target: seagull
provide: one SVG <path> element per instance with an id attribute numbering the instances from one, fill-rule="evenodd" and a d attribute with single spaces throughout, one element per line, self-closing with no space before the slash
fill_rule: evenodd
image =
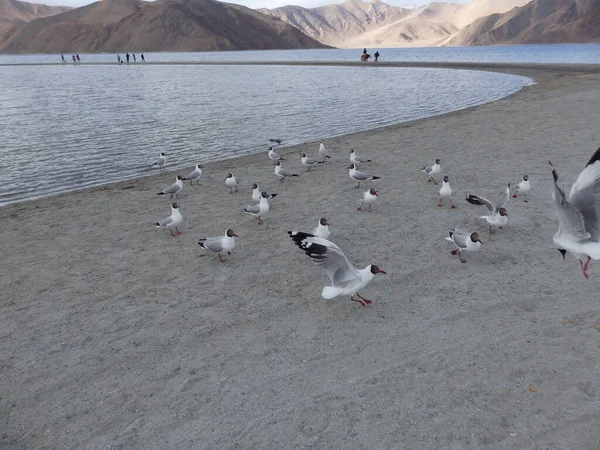
<path id="1" fill-rule="evenodd" d="M 198 164 L 195 169 L 186 176 L 183 180 L 189 180 L 191 185 L 193 184 L 193 180 L 196 180 L 199 185 L 199 180 L 202 174 L 202 170 L 201 169 L 205 166 Z"/>
<path id="2" fill-rule="evenodd" d="M 262 216 L 268 213 L 269 209 L 270 209 L 268 201 L 268 195 L 265 191 L 261 193 L 261 198 L 259 203 L 254 205 L 248 205 L 243 211 L 254 216 L 258 219 L 258 225 L 263 224 L 261 217 Z"/>
<path id="3" fill-rule="evenodd" d="M 340 248 L 330 241 L 307 233 L 295 231 L 288 231 L 289 235 L 296 245 L 310 257 L 315 264 L 322 266 L 331 281 L 331 286 L 324 287 L 321 294 L 323 298 L 330 299 L 342 295 L 351 295 L 351 300 L 360 304 L 364 307 L 373 302 L 361 296 L 358 291 L 366 287 L 376 274 L 387 274 L 376 265 L 370 265 L 361 270 L 352 266 Z"/>
<path id="4" fill-rule="evenodd" d="M 181 214 L 179 210 L 179 206 L 175 201 L 171 205 L 171 215 L 165 219 L 160 222 L 155 223 L 156 228 L 168 228 L 172 236 L 174 237 L 182 233 L 176 228 L 182 223 L 183 219 Z M 176 230 L 176 234 L 172 233 L 174 228 Z"/>
<path id="5" fill-rule="evenodd" d="M 368 159 L 360 157 L 357 156 L 354 149 L 353 148 L 350 152 L 349 157 L 350 161 L 354 164 L 370 162 L 373 160 L 369 159 Z"/>
<path id="6" fill-rule="evenodd" d="M 285 178 L 290 176 L 297 177 L 300 175 L 289 172 L 281 167 L 281 164 L 278 160 L 275 164 L 275 168 L 274 172 L 277 177 L 279 177 L 281 183 L 283 183 Z"/>
<path id="7" fill-rule="evenodd" d="M 325 160 L 331 158 L 329 151 L 326 148 L 323 143 L 320 143 L 319 150 L 319 155 L 323 158 L 323 162 L 327 161 Z"/>
<path id="8" fill-rule="evenodd" d="M 235 246 L 235 242 L 234 237 L 240 237 L 230 229 L 227 229 L 224 236 L 212 237 L 205 238 L 198 241 L 198 244 L 202 247 L 213 252 L 217 253 L 219 259 L 222 263 L 226 262 L 221 258 L 221 253 L 225 252 L 230 255 Z"/>
<path id="9" fill-rule="evenodd" d="M 163 195 L 170 194 L 170 198 L 172 198 L 174 194 L 175 195 L 177 199 L 178 198 L 177 194 L 183 189 L 183 183 L 181 175 L 176 176 L 176 182 L 166 188 L 162 191 L 157 194 L 158 195 Z"/>
<path id="10" fill-rule="evenodd" d="M 271 138 L 267 140 L 275 145 L 280 145 L 282 143 L 282 139 L 275 139 Z"/>
<path id="11" fill-rule="evenodd" d="M 275 165 L 276 161 L 281 161 L 285 160 L 285 158 L 280 156 L 278 153 L 273 150 L 273 147 L 269 147 L 269 150 L 268 155 L 269 159 L 273 161 L 273 165 Z"/>
<path id="12" fill-rule="evenodd" d="M 330 224 L 328 222 L 326 218 L 321 218 L 318 225 L 314 228 L 313 233 L 316 237 L 322 238 L 324 239 L 328 239 L 331 233 L 329 228 Z"/>
<path id="13" fill-rule="evenodd" d="M 166 162 L 167 158 L 167 154 L 163 152 L 161 152 L 159 158 L 151 165 L 156 166 L 158 166 L 161 171 L 165 169 Z"/>
<path id="14" fill-rule="evenodd" d="M 562 189 L 557 185 L 558 176 L 550 161 L 554 182 L 553 198 L 559 220 L 559 229 L 552 239 L 564 259 L 568 251 L 578 258 L 584 277 L 588 278 L 587 269 L 591 259 L 600 260 L 600 147 L 591 158 L 573 185 L 567 199 Z M 587 260 L 583 264 L 583 258 L 587 255 Z"/>
<path id="15" fill-rule="evenodd" d="M 230 188 L 230 194 L 233 194 L 234 192 L 238 192 L 238 187 L 239 182 L 236 178 L 232 173 L 228 173 L 228 174 L 225 180 L 225 184 Z"/>
<path id="16" fill-rule="evenodd" d="M 448 176 L 444 176 L 442 186 L 439 191 L 439 199 L 438 206 L 441 207 L 442 205 L 442 200 L 447 197 L 451 205 L 451 209 L 452 209 L 456 208 L 452 201 L 451 197 L 452 193 L 452 190 L 449 183 L 449 179 Z"/>
<path id="17" fill-rule="evenodd" d="M 428 182 L 434 181 L 434 184 L 438 184 L 435 180 L 433 176 L 433 175 L 437 174 L 441 172 L 440 159 L 436 159 L 434 165 L 430 167 L 423 167 L 422 171 L 427 175 L 429 176 Z"/>
<path id="18" fill-rule="evenodd" d="M 462 263 L 466 263 L 466 260 L 463 260 L 461 254 L 462 251 L 466 251 L 470 252 L 478 250 L 480 248 L 481 244 L 478 233 L 475 232 L 471 233 L 460 230 L 453 228 L 449 228 L 449 237 L 444 238 L 451 242 L 455 245 L 456 249 L 451 252 L 454 255 L 458 254 L 459 258 Z"/>
<path id="19" fill-rule="evenodd" d="M 368 211 L 371 212 L 372 203 L 378 200 L 379 198 L 379 192 L 372 188 L 370 190 L 366 191 L 363 193 L 361 201 L 362 201 L 361 205 L 357 208 L 357 211 L 362 211 L 362 208 L 364 204 L 368 204 L 370 206 L 369 207 Z"/>
<path id="20" fill-rule="evenodd" d="M 495 205 L 490 201 L 482 197 L 474 195 L 467 195 L 466 199 L 470 204 L 486 206 L 489 212 L 489 215 L 480 217 L 486 219 L 489 226 L 489 230 L 490 234 L 495 234 L 492 230 L 492 226 L 498 226 L 501 230 L 508 220 L 508 212 L 504 207 L 510 196 L 510 183 L 508 183 L 505 193 L 498 201 Z"/>
<path id="21" fill-rule="evenodd" d="M 252 189 L 252 200 L 258 202 L 259 202 L 261 198 L 261 192 L 258 184 L 254 182 Z M 273 194 L 267 194 L 267 198 L 268 200 L 278 195 L 277 193 Z"/>
<path id="22" fill-rule="evenodd" d="M 360 188 L 360 182 L 362 181 L 366 181 L 379 179 L 382 177 L 370 175 L 359 171 L 358 172 L 356 165 L 352 164 L 348 167 L 349 171 L 349 176 L 354 180 L 358 181 L 357 188 Z"/>
<path id="23" fill-rule="evenodd" d="M 517 184 L 515 194 L 514 192 L 513 198 L 517 198 L 518 194 L 523 194 L 525 197 L 524 202 L 528 202 L 527 197 L 527 195 L 531 188 L 528 175 L 524 175 L 522 181 L 521 181 Z"/>
<path id="24" fill-rule="evenodd" d="M 320 161 L 314 160 L 314 159 L 307 156 L 306 153 L 302 153 L 301 158 L 301 163 L 305 166 L 306 166 L 308 171 L 310 171 L 310 169 L 318 164 L 324 163 L 324 161 Z"/>

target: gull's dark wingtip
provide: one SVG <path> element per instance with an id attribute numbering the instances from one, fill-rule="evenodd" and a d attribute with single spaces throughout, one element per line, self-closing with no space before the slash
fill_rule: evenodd
<path id="1" fill-rule="evenodd" d="M 590 165 L 596 163 L 594 162 L 600 161 L 600 148 L 598 148 L 598 149 L 591 158 L 586 165 L 586 167 Z"/>

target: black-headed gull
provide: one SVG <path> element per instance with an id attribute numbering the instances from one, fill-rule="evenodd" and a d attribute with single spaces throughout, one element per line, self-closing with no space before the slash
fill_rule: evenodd
<path id="1" fill-rule="evenodd" d="M 510 183 L 508 183 L 504 195 L 494 204 L 490 201 L 480 196 L 467 194 L 466 201 L 475 205 L 486 206 L 489 212 L 489 215 L 479 217 L 486 220 L 489 226 L 489 230 L 490 234 L 494 234 L 491 226 L 498 226 L 501 230 L 508 220 L 508 212 L 504 207 L 510 196 Z"/>
<path id="2" fill-rule="evenodd" d="M 531 189 L 531 187 L 528 175 L 524 175 L 522 181 L 521 181 L 517 184 L 515 194 L 514 192 L 513 198 L 517 198 L 519 193 L 525 196 L 524 202 L 528 202 L 527 197 L 527 195 Z"/>
<path id="3" fill-rule="evenodd" d="M 587 269 L 591 259 L 600 260 L 600 149 L 598 149 L 589 161 L 573 185 L 567 199 L 564 193 L 557 184 L 558 176 L 551 162 L 554 185 L 553 197 L 559 220 L 559 228 L 552 240 L 564 258 L 567 252 L 572 253 L 579 261 L 584 277 L 588 278 Z M 587 259 L 584 264 L 583 260 L 587 255 Z"/>
<path id="4" fill-rule="evenodd" d="M 182 223 L 183 219 L 179 209 L 179 205 L 175 201 L 171 205 L 171 215 L 160 222 L 155 223 L 156 228 L 166 228 L 170 230 L 171 236 L 174 237 L 182 233 L 178 230 L 178 226 Z M 176 234 L 172 233 L 175 228 Z"/>
<path id="5" fill-rule="evenodd" d="M 252 187 L 252 200 L 258 202 L 260 201 L 261 197 L 261 193 L 259 185 L 255 182 Z M 273 194 L 267 194 L 267 198 L 268 200 L 273 198 L 279 194 L 275 193 Z"/>
<path id="6" fill-rule="evenodd" d="M 451 253 L 454 255 L 458 254 L 459 258 L 462 263 L 466 263 L 466 260 L 463 260 L 461 254 L 462 251 L 472 252 L 478 250 L 482 244 L 480 239 L 478 233 L 474 232 L 470 233 L 459 229 L 451 228 L 449 230 L 449 237 L 444 238 L 453 243 L 456 247 Z"/>
<path id="7" fill-rule="evenodd" d="M 198 185 L 200 179 L 202 175 L 202 171 L 201 169 L 205 166 L 198 164 L 195 169 L 186 176 L 183 180 L 188 180 L 190 181 L 190 185 L 192 185 L 194 180 L 196 180 Z"/>
<path id="8" fill-rule="evenodd" d="M 171 199 L 172 198 L 174 194 L 178 199 L 178 194 L 183 188 L 183 183 L 181 175 L 176 176 L 176 182 L 166 188 L 162 191 L 156 194 L 159 195 L 165 195 L 169 194 Z"/>
<path id="9" fill-rule="evenodd" d="M 326 148 L 323 143 L 320 143 L 318 152 L 321 157 L 322 158 L 324 163 L 327 159 L 331 158 L 329 151 Z"/>
<path id="10" fill-rule="evenodd" d="M 301 161 L 302 165 L 306 166 L 308 171 L 310 171 L 313 166 L 314 168 L 317 164 L 321 164 L 325 161 L 318 161 L 310 157 L 308 157 L 306 153 L 302 153 L 301 157 Z"/>
<path id="11" fill-rule="evenodd" d="M 300 176 L 298 174 L 292 173 L 282 168 L 281 164 L 278 160 L 275 164 L 275 168 L 274 172 L 275 174 L 279 179 L 281 183 L 283 183 L 285 178 L 291 176 L 296 177 Z"/>
<path id="12" fill-rule="evenodd" d="M 436 159 L 434 164 L 430 167 L 426 167 L 424 166 L 422 170 L 425 174 L 429 176 L 428 182 L 432 182 L 432 181 L 436 184 L 438 184 L 433 176 L 441 172 L 441 170 L 440 159 Z"/>
<path id="13" fill-rule="evenodd" d="M 265 215 L 269 212 L 270 207 L 268 201 L 268 194 L 262 191 L 260 200 L 258 204 L 248 205 L 243 211 L 254 216 L 258 219 L 258 225 L 263 224 L 261 217 Z"/>
<path id="14" fill-rule="evenodd" d="M 158 166 L 161 171 L 165 169 L 166 162 L 167 158 L 167 154 L 163 152 L 161 152 L 158 159 L 151 165 L 156 166 Z"/>
<path id="15" fill-rule="evenodd" d="M 449 178 L 448 176 L 444 176 L 442 186 L 439 191 L 439 199 L 438 206 L 441 207 L 443 199 L 446 198 L 449 200 L 452 209 L 456 208 L 452 201 L 451 197 L 452 193 L 452 190 L 449 183 Z"/>
<path id="16" fill-rule="evenodd" d="M 276 152 L 273 149 L 273 147 L 269 147 L 268 155 L 269 159 L 273 162 L 273 165 L 275 165 L 276 161 L 281 161 L 285 160 L 285 158 L 281 156 Z"/>
<path id="17" fill-rule="evenodd" d="M 330 224 L 328 222 L 326 218 L 321 218 L 318 225 L 314 228 L 313 233 L 315 236 L 320 238 L 327 239 L 330 237 L 331 233 L 329 228 Z"/>
<path id="18" fill-rule="evenodd" d="M 356 188 L 360 188 L 360 182 L 363 181 L 367 181 L 379 179 L 382 177 L 367 174 L 358 170 L 355 164 L 352 164 L 348 167 L 349 171 L 349 175 L 352 179 L 357 181 L 358 183 L 356 187 Z"/>
<path id="19" fill-rule="evenodd" d="M 221 258 L 221 253 L 226 253 L 230 255 L 235 246 L 235 242 L 234 237 L 240 237 L 230 229 L 227 229 L 224 236 L 212 237 L 205 238 L 198 241 L 198 244 L 202 247 L 213 252 L 217 253 L 219 259 L 222 263 L 226 262 Z"/>
<path id="20" fill-rule="evenodd" d="M 238 186 L 239 182 L 236 178 L 232 173 L 228 173 L 228 174 L 225 180 L 225 184 L 230 188 L 230 194 L 233 194 L 234 192 L 238 192 Z"/>
<path id="21" fill-rule="evenodd" d="M 333 285 L 324 287 L 321 294 L 323 298 L 330 299 L 342 295 L 351 295 L 351 300 L 360 303 L 363 307 L 373 302 L 361 296 L 358 291 L 366 287 L 376 274 L 387 273 L 375 265 L 370 265 L 361 270 L 352 266 L 340 248 L 330 241 L 307 233 L 295 231 L 287 231 L 295 244 L 309 256 L 315 264 L 322 266 Z"/>
<path id="22" fill-rule="evenodd" d="M 372 212 L 372 204 L 379 199 L 379 192 L 377 191 L 373 188 L 371 188 L 363 193 L 360 206 L 357 209 L 357 211 L 362 211 L 362 208 L 364 204 L 368 204 L 369 206 L 368 212 Z"/>
<path id="23" fill-rule="evenodd" d="M 272 138 L 268 139 L 268 141 L 276 145 L 280 145 L 282 143 L 282 139 L 275 139 Z"/>
<path id="24" fill-rule="evenodd" d="M 349 158 L 352 163 L 355 164 L 371 162 L 373 160 L 365 158 L 357 156 L 355 151 L 356 150 L 352 149 L 349 154 Z"/>

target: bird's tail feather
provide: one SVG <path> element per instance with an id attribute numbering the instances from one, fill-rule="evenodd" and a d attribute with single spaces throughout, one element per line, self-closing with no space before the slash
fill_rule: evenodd
<path id="1" fill-rule="evenodd" d="M 380 179 L 382 178 L 378 176 L 373 176 L 372 178 L 373 180 Z"/>
<path id="2" fill-rule="evenodd" d="M 325 299 L 331 299 L 335 297 L 339 294 L 339 292 L 337 288 L 333 286 L 327 286 L 323 288 L 322 293 L 322 297 Z"/>
<path id="3" fill-rule="evenodd" d="M 160 192 L 156 195 L 166 195 L 162 192 Z"/>
<path id="4" fill-rule="evenodd" d="M 156 222 L 155 225 L 157 227 L 161 227 L 160 223 L 158 222 Z"/>

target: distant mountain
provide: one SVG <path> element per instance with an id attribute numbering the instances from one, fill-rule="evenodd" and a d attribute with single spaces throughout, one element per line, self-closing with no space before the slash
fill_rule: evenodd
<path id="1" fill-rule="evenodd" d="M 478 20 L 463 29 L 449 41 L 447 45 L 477 45 L 510 44 L 600 42 L 600 0 L 535 0 L 522 7 L 516 8 L 503 14 L 495 14 Z"/>
<path id="2" fill-rule="evenodd" d="M 0 52 L 27 52 L 58 53 L 62 52 L 189 51 L 267 49 L 321 48 L 326 46 L 306 36 L 297 29 L 275 18 L 261 14 L 246 7 L 210 0 L 160 0 L 153 2 L 144 2 L 137 0 L 101 0 L 101 1 L 54 16 L 38 19 L 11 29 L 0 40 Z"/>
<path id="3" fill-rule="evenodd" d="M 70 7 L 54 6 L 50 6 L 34 3 L 29 3 L 16 0 L 0 0 L 0 35 L 11 27 L 28 22 L 35 19 L 55 15 L 70 10 Z"/>
<path id="4" fill-rule="evenodd" d="M 307 9 L 299 6 L 288 6 L 272 9 L 262 9 L 258 11 L 277 17 L 301 30 L 305 34 L 327 45 L 350 48 L 376 47 L 417 46 L 437 45 L 450 39 L 464 27 L 479 18 L 490 14 L 506 12 L 516 6 L 522 6 L 531 0 L 473 0 L 469 3 L 464 4 L 445 2 L 434 2 L 422 7 L 397 7 L 388 5 L 378 0 L 369 1 L 347 0 L 340 4 Z"/>

